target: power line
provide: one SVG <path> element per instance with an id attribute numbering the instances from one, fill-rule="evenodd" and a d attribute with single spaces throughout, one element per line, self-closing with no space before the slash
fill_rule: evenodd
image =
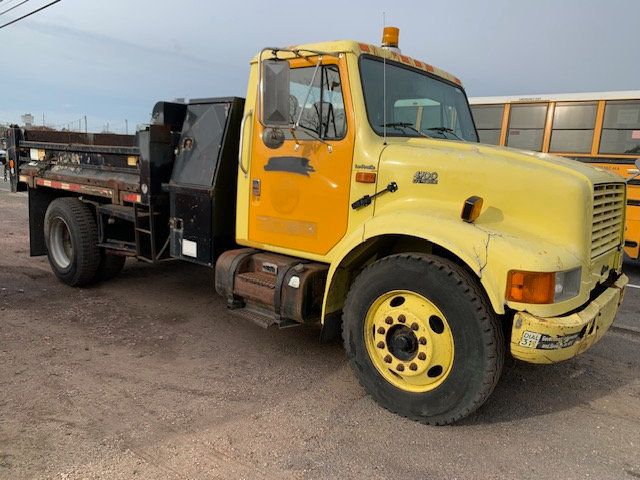
<path id="1" fill-rule="evenodd" d="M 1 12 L 0 11 L 0 15 L 2 15 L 16 8 L 17 8 L 25 3 L 26 3 L 31 0 L 23 0 L 23 1 L 12 7 L 8 9 Z"/>
<path id="2" fill-rule="evenodd" d="M 17 22 L 28 17 L 45 9 L 55 4 L 60 2 L 62 0 L 54 0 L 54 1 L 39 8 L 29 13 L 9 22 L 2 25 L 0 25 L 0 29 L 1 29 Z"/>

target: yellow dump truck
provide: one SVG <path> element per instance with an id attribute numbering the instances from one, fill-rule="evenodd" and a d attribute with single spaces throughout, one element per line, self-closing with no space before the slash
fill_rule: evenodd
<path id="1" fill-rule="evenodd" d="M 151 124 L 130 137 L 30 131 L 15 127 L 9 130 L 8 165 L 14 190 L 28 189 L 32 255 L 47 255 L 55 275 L 70 285 L 79 286 L 118 275 L 127 256 L 150 262 L 180 259 L 215 268 L 215 288 L 233 311 L 264 326 L 290 327 L 305 323 L 320 323 L 322 339 L 342 332 L 346 352 L 356 377 L 371 396 L 388 410 L 430 424 L 450 424 L 470 414 L 485 402 L 499 379 L 506 354 L 531 363 L 550 363 L 570 358 L 590 348 L 612 324 L 628 280 L 621 270 L 626 187 L 617 175 L 560 157 L 480 144 L 461 80 L 433 66 L 399 53 L 397 29 L 387 28 L 382 48 L 352 40 L 263 49 L 251 62 L 246 100 L 235 98 L 199 99 L 186 104 L 161 102 L 154 107 Z"/>

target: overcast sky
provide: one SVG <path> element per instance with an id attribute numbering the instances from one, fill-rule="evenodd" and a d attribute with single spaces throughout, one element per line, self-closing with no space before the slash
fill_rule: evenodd
<path id="1" fill-rule="evenodd" d="M 640 0 L 493 0 L 349 1 L 291 2 L 287 0 L 270 1 L 120 0 L 63 0 L 56 5 L 0 31 L 0 122 L 18 122 L 21 113 L 32 113 L 38 123 L 61 125 L 88 115 L 90 130 L 101 130 L 108 121 L 113 131 L 123 132 L 127 118 L 130 131 L 135 124 L 148 122 L 153 103 L 164 98 L 245 95 L 249 59 L 264 46 L 276 46 L 327 40 L 351 39 L 380 44 L 382 12 L 386 12 L 387 24 L 401 27 L 400 46 L 405 54 L 438 66 L 462 78 L 469 96 L 546 93 L 640 89 Z M 0 25 L 51 1 L 30 0 L 25 4 L 0 16 Z M 0 12 L 19 4 L 21 0 L 0 0 Z"/>

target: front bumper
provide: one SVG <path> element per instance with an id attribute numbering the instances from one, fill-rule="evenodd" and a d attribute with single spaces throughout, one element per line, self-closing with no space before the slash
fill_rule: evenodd
<path id="1" fill-rule="evenodd" d="M 624 290 L 628 282 L 628 277 L 622 273 L 614 284 L 581 309 L 567 316 L 545 318 L 535 316 L 526 312 L 517 312 L 514 316 L 510 345 L 511 353 L 515 358 L 531 363 L 553 363 L 571 358 L 585 351 L 601 338 L 612 324 L 624 294 Z"/>

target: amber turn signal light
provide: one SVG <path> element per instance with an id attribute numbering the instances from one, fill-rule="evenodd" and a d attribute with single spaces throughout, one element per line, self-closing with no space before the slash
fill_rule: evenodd
<path id="1" fill-rule="evenodd" d="M 356 182 L 361 183 L 375 183 L 376 179 L 376 173 L 372 172 L 357 172 L 356 175 Z"/>
<path id="2" fill-rule="evenodd" d="M 471 196 L 465 200 L 462 210 L 461 215 L 462 220 L 468 223 L 472 223 L 477 219 L 481 212 L 483 201 L 482 197 L 476 196 Z"/>
<path id="3" fill-rule="evenodd" d="M 507 283 L 507 289 L 506 294 L 507 300 L 532 304 L 549 304 L 554 302 L 556 272 L 533 272 L 514 270 L 508 272 Z"/>

